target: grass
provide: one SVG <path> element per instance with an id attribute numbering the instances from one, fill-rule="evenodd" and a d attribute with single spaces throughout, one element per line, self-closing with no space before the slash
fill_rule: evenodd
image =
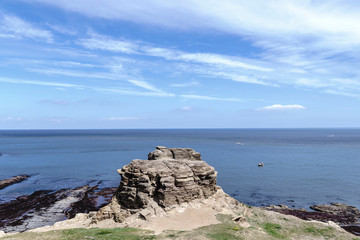
<path id="1" fill-rule="evenodd" d="M 326 239 L 330 239 L 334 237 L 334 229 L 329 227 L 327 228 L 322 229 L 313 227 L 307 227 L 306 229 L 305 227 L 305 232 L 310 233 L 315 236 L 322 236 Z"/>
<path id="2" fill-rule="evenodd" d="M 221 222 L 219 224 L 215 224 L 198 228 L 191 231 L 166 231 L 159 235 L 154 235 L 149 231 L 131 228 L 124 228 L 102 229 L 97 228 L 89 229 L 74 229 L 53 231 L 41 233 L 22 233 L 3 238 L 7 240 L 105 240 L 113 240 L 117 239 L 126 240 L 169 240 L 207 239 L 216 240 L 248 240 L 293 239 L 299 240 L 306 239 L 314 239 L 360 240 L 360 238 L 320 223 L 307 222 L 294 217 L 281 215 L 276 213 L 266 212 L 265 211 L 254 207 L 251 213 L 246 220 L 252 225 L 248 228 L 242 227 L 232 221 L 232 217 L 228 215 L 217 215 L 217 219 Z"/>
<path id="3" fill-rule="evenodd" d="M 236 235 L 232 233 L 224 232 L 217 232 L 219 233 L 208 234 L 208 237 L 212 238 L 210 239 L 221 240 L 238 240 L 240 239 L 239 236 Z"/>
<path id="4" fill-rule="evenodd" d="M 37 240 L 53 239 L 62 240 L 76 240 L 80 239 L 99 240 L 148 240 L 155 239 L 154 235 L 147 235 L 150 233 L 147 231 L 131 228 L 121 228 L 105 229 L 94 228 L 90 229 L 70 229 L 66 230 L 54 231 L 42 233 L 22 233 L 11 236 L 4 239 L 18 240 L 22 239 Z"/>
<path id="5" fill-rule="evenodd" d="M 267 222 L 267 223 L 262 224 L 262 226 L 265 232 L 266 232 L 270 235 L 276 238 L 281 239 L 285 239 L 286 237 L 280 233 L 281 229 L 282 229 L 281 225 L 274 223 Z"/>

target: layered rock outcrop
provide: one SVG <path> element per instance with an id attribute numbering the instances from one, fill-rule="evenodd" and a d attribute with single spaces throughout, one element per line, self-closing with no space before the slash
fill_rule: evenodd
<path id="1" fill-rule="evenodd" d="M 157 146 L 155 151 L 149 153 L 148 156 L 148 160 L 157 160 L 168 159 L 187 160 L 196 160 L 201 161 L 201 154 L 190 148 L 168 148 L 161 146 Z"/>
<path id="2" fill-rule="evenodd" d="M 8 179 L 0 180 L 0 190 L 4 189 L 5 188 L 14 184 L 19 183 L 23 181 L 24 181 L 30 177 L 29 175 L 19 175 Z M 0 155 L 1 157 L 1 152 Z"/>
<path id="3" fill-rule="evenodd" d="M 191 149 L 174 149 L 162 147 L 158 147 L 154 152 L 149 153 L 149 161 L 145 160 L 133 160 L 130 164 L 125 166 L 118 171 L 121 176 L 121 182 L 118 190 L 116 196 L 121 205 L 128 208 L 142 208 L 146 206 L 150 199 L 153 200 L 162 207 L 167 207 L 200 198 L 206 198 L 216 192 L 216 171 L 204 161 L 201 161 L 200 154 Z"/>
<path id="4" fill-rule="evenodd" d="M 154 212 L 159 213 L 180 205 L 195 200 L 207 199 L 219 190 L 216 185 L 217 173 L 215 169 L 202 160 L 200 153 L 188 148 L 176 148 L 156 147 L 156 150 L 148 154 L 148 160 L 134 160 L 129 164 L 118 170 L 121 177 L 120 185 L 113 199 L 111 204 L 99 211 L 94 219 L 99 220 L 110 218 L 120 222 L 125 218 L 148 207 Z M 143 216 L 151 213 L 146 214 L 142 213 Z"/>

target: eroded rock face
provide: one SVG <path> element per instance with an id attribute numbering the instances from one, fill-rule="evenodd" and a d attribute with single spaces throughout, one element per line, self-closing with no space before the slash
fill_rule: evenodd
<path id="1" fill-rule="evenodd" d="M 129 164 L 118 170 L 121 177 L 120 185 L 111 202 L 93 215 L 91 217 L 92 224 L 107 219 L 112 219 L 116 222 L 122 222 L 133 217 L 137 218 L 146 219 L 153 216 L 160 216 L 184 204 L 189 204 L 196 200 L 198 201 L 207 200 L 214 197 L 218 192 L 220 197 L 227 194 L 220 194 L 221 187 L 216 186 L 217 173 L 214 168 L 201 160 L 200 154 L 192 149 L 186 148 L 176 148 L 156 147 L 156 150 L 148 154 L 148 160 L 134 160 Z"/>
<path id="2" fill-rule="evenodd" d="M 190 148 L 168 148 L 161 146 L 157 146 L 155 151 L 149 153 L 148 156 L 148 160 L 157 160 L 168 159 L 189 160 L 197 160 L 201 161 L 201 157 L 200 153 L 199 153 L 194 150 Z"/>
<path id="3" fill-rule="evenodd" d="M 195 199 L 200 199 L 207 198 L 216 192 L 216 180 L 217 172 L 205 162 L 201 161 L 200 154 L 192 149 L 171 148 L 157 147 L 154 152 L 148 153 L 149 160 L 134 160 L 129 164 L 118 170 L 122 178 L 119 188 L 116 194 L 117 199 L 121 206 L 132 209 L 137 209 L 146 207 L 150 200 L 154 201 L 163 208 L 191 201 Z"/>

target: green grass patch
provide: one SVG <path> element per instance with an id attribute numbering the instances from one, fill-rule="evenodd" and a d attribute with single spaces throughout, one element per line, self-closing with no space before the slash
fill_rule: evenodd
<path id="1" fill-rule="evenodd" d="M 225 231 L 223 232 L 219 232 L 208 234 L 208 237 L 212 238 L 210 239 L 223 240 L 238 240 L 240 239 L 239 236 L 236 235 L 230 232 Z"/>
<path id="2" fill-rule="evenodd" d="M 308 227 L 306 229 L 305 227 L 305 232 L 308 233 L 309 233 L 315 236 L 322 236 L 326 238 L 330 238 L 334 237 L 334 229 L 332 228 L 331 227 L 322 229 L 323 228 Z"/>
<path id="3" fill-rule="evenodd" d="M 22 233 L 11 236 L 4 239 L 19 240 L 48 240 L 52 239 L 61 240 L 77 240 L 81 239 L 104 240 L 150 240 L 155 239 L 155 236 L 149 235 L 149 231 L 142 230 L 131 228 L 119 228 L 105 229 L 93 228 L 91 229 L 72 229 L 55 231 L 40 233 Z"/>
<path id="4" fill-rule="evenodd" d="M 155 236 L 151 235 L 144 235 L 144 231 L 138 230 L 139 229 L 128 228 L 124 228 L 102 229 L 94 228 L 92 229 L 76 229 L 64 230 L 63 229 L 62 234 L 65 240 L 80 239 L 85 239 L 108 240 L 116 240 L 120 239 L 129 240 L 136 240 L 155 239 Z"/>
<path id="5" fill-rule="evenodd" d="M 281 239 L 285 239 L 285 236 L 280 233 L 281 229 L 282 229 L 281 225 L 273 223 L 265 223 L 261 225 L 265 232 L 266 232 L 270 235 L 276 238 Z"/>

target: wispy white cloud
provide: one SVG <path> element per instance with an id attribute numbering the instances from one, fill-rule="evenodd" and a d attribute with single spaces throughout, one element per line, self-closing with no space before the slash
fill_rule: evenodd
<path id="1" fill-rule="evenodd" d="M 135 43 L 128 41 L 115 40 L 111 38 L 104 36 L 91 32 L 88 34 L 92 37 L 91 38 L 87 38 L 81 39 L 77 42 L 81 45 L 89 49 L 97 49 L 109 51 L 125 53 L 130 54 L 136 53 L 139 46 Z"/>
<path id="2" fill-rule="evenodd" d="M 111 93 L 115 93 L 125 95 L 139 96 L 162 97 L 175 97 L 176 95 L 172 93 L 162 92 L 152 92 L 137 91 L 129 89 L 123 88 L 125 89 L 121 89 L 114 87 L 99 87 L 87 85 L 71 84 L 67 83 L 51 82 L 47 81 L 25 80 L 6 78 L 0 78 L 0 82 L 6 83 L 17 84 L 33 85 L 53 87 L 57 88 L 66 89 L 90 90 L 94 91 Z"/>
<path id="3" fill-rule="evenodd" d="M 36 40 L 42 40 L 49 43 L 53 42 L 53 34 L 49 31 L 39 28 L 30 23 L 25 21 L 18 17 L 17 16 L 7 15 L 3 14 L 5 15 L 0 15 L 0 37 L 7 38 L 13 38 L 17 39 L 26 38 L 30 38 Z"/>
<path id="4" fill-rule="evenodd" d="M 34 0 L 36 1 L 55 5 L 71 11 L 79 12 L 88 16 L 101 18 L 125 20 L 134 22 L 174 28 L 189 29 L 213 29 L 234 34 L 262 37 L 264 36 L 281 39 L 285 39 L 289 36 L 309 36 L 325 34 L 320 40 L 327 38 L 332 41 L 337 40 L 337 45 L 343 45 L 340 40 L 345 40 L 346 44 L 359 42 L 360 34 L 355 30 L 360 22 L 357 11 L 360 6 L 354 1 L 341 2 L 332 0 L 324 2 L 320 1 L 270 1 L 262 0 L 242 2 L 235 0 L 227 0 L 221 1 L 211 0 L 206 2 L 197 0 L 188 0 L 171 2 L 165 1 L 151 0 L 144 2 L 140 0 L 128 1 L 108 0 L 100 2 L 96 0 L 78 0 L 70 3 L 66 0 L 53 1 L 49 0 Z"/>
<path id="5" fill-rule="evenodd" d="M 183 87 L 190 87 L 202 85 L 200 83 L 196 81 L 194 81 L 190 82 L 178 83 L 170 84 L 170 87 L 182 88 Z"/>
<path id="6" fill-rule="evenodd" d="M 119 52 L 129 54 L 145 55 L 155 57 L 159 57 L 168 60 L 199 63 L 203 64 L 216 65 L 234 68 L 239 68 L 258 71 L 266 71 L 264 72 L 272 71 L 272 69 L 255 65 L 251 63 L 246 63 L 246 61 L 253 62 L 253 60 L 247 59 L 241 59 L 238 57 L 229 56 L 217 54 L 203 53 L 189 53 L 178 50 L 156 47 L 152 46 L 148 43 L 138 43 L 134 41 L 126 40 L 118 40 L 105 36 L 93 33 L 90 33 L 90 38 L 78 40 L 78 43 L 84 47 L 89 49 L 108 50 L 106 51 Z"/>
<path id="7" fill-rule="evenodd" d="M 83 78 L 98 79 L 119 80 L 126 81 L 138 87 L 140 87 L 153 92 L 157 95 L 173 95 L 167 93 L 160 89 L 143 80 L 129 79 L 127 78 L 131 78 L 131 76 L 125 75 L 121 75 L 118 73 L 115 74 L 107 72 L 94 72 L 90 73 L 86 72 L 73 70 L 57 69 L 48 68 L 46 69 L 41 69 L 27 68 L 28 71 L 50 75 L 61 75 L 66 76 Z"/>
<path id="8" fill-rule="evenodd" d="M 129 80 L 127 81 L 139 87 L 155 92 L 161 92 L 163 91 L 153 86 L 147 82 L 139 80 Z"/>
<path id="9" fill-rule="evenodd" d="M 49 75 L 58 75 L 74 77 L 85 78 L 106 79 L 111 79 L 113 80 L 122 79 L 120 78 L 125 76 L 114 75 L 107 72 L 95 72 L 93 73 L 75 70 L 70 70 L 58 68 L 26 68 L 27 71 L 44 74 Z"/>
<path id="10" fill-rule="evenodd" d="M 52 61 L 51 64 L 56 66 L 65 67 L 78 67 L 93 68 L 98 67 L 100 66 L 95 66 L 97 65 L 82 62 L 66 61 Z"/>
<path id="11" fill-rule="evenodd" d="M 70 26 L 64 27 L 66 26 L 56 25 L 48 24 L 46 25 L 55 31 L 58 32 L 62 34 L 69 35 L 76 35 L 77 33 L 78 32 L 74 30 L 70 30 L 72 29 L 68 27 Z"/>
<path id="12" fill-rule="evenodd" d="M 105 50 L 113 52 L 119 52 L 125 54 L 131 54 L 155 57 L 168 61 L 192 64 L 189 68 L 182 69 L 209 77 L 233 80 L 233 81 L 265 85 L 274 85 L 276 84 L 267 83 L 253 76 L 249 76 L 249 72 L 270 72 L 274 70 L 260 65 L 267 65 L 263 62 L 250 59 L 218 54 L 204 53 L 190 53 L 178 50 L 156 47 L 149 43 L 142 42 L 141 44 L 135 41 L 125 40 L 116 40 L 109 37 L 93 33 L 90 33 L 90 38 L 79 41 L 79 44 L 86 48 L 94 50 Z M 182 85 L 174 85 L 178 87 Z"/>
<path id="13" fill-rule="evenodd" d="M 268 111 L 275 110 L 302 110 L 306 109 L 306 107 L 301 105 L 296 104 L 292 105 L 285 105 L 279 104 L 275 104 L 273 105 L 267 106 L 260 108 L 256 109 L 259 110 L 264 110 Z"/>
<path id="14" fill-rule="evenodd" d="M 89 51 L 86 51 L 75 48 L 64 47 L 60 48 L 53 46 L 50 48 L 44 48 L 43 50 L 50 53 L 55 54 L 61 55 L 61 56 L 80 57 L 85 58 L 83 57 L 94 58 L 98 57 L 98 55 Z"/>
<path id="15" fill-rule="evenodd" d="M 102 92 L 115 93 L 126 95 L 141 96 L 146 96 L 163 97 L 173 97 L 177 96 L 173 93 L 161 92 L 146 92 L 131 90 L 127 89 L 109 88 L 103 88 L 95 87 L 91 89 Z"/>
<path id="16" fill-rule="evenodd" d="M 44 81 L 28 80 L 24 80 L 8 78 L 0 78 L 0 82 L 6 83 L 19 84 L 35 85 L 44 86 L 59 87 L 68 88 L 72 88 L 83 89 L 83 86 L 75 84 L 64 83 L 54 82 Z"/>
<path id="17" fill-rule="evenodd" d="M 175 59 L 178 59 L 186 61 L 202 63 L 210 64 L 228 66 L 226 67 L 242 68 L 252 70 L 269 72 L 267 71 L 273 71 L 272 69 L 258 66 L 251 64 L 246 63 L 240 60 L 236 59 L 236 57 L 232 57 L 216 54 L 197 53 L 195 54 L 183 53 L 178 55 Z"/>
<path id="18" fill-rule="evenodd" d="M 186 99 L 191 99 L 202 100 L 219 101 L 230 101 L 239 102 L 243 102 L 243 100 L 238 98 L 231 98 L 215 97 L 211 96 L 195 95 L 182 95 L 180 96 Z"/>
<path id="19" fill-rule="evenodd" d="M 203 74 L 215 66 L 214 73 L 223 73 L 219 78 L 248 83 L 271 85 L 294 85 L 321 89 L 321 93 L 328 90 L 338 91 L 344 82 L 327 81 L 331 78 L 338 78 L 351 72 L 353 81 L 360 82 L 360 32 L 356 30 L 360 24 L 358 13 L 360 9 L 360 4 L 355 1 L 313 1 L 309 0 L 301 1 L 292 0 L 288 1 L 269 1 L 263 0 L 240 2 L 236 0 L 226 0 L 222 1 L 210 0 L 205 2 L 197 0 L 171 1 L 165 1 L 151 0 L 144 2 L 140 0 L 128 1 L 107 0 L 101 2 L 94 0 L 80 0 L 71 2 L 64 0 L 53 1 L 49 0 L 33 0 L 35 1 L 53 5 L 92 17 L 121 20 L 175 29 L 194 31 L 210 30 L 237 35 L 257 47 L 257 56 L 247 57 L 239 56 L 239 52 L 229 56 L 212 53 L 192 53 L 126 40 L 117 40 L 94 34 L 87 38 L 82 39 L 79 43 L 90 49 L 104 50 L 128 54 L 138 54 L 161 58 L 167 60 L 194 64 L 193 68 L 202 69 Z M 349 88 L 350 94 L 356 94 L 359 90 Z M 260 73 L 268 75 L 263 77 Z"/>
<path id="20" fill-rule="evenodd" d="M 357 98 L 360 98 L 360 94 L 353 93 L 345 91 L 334 90 L 328 89 L 323 91 L 325 92 L 324 93 L 335 95 L 342 96 Z"/>

